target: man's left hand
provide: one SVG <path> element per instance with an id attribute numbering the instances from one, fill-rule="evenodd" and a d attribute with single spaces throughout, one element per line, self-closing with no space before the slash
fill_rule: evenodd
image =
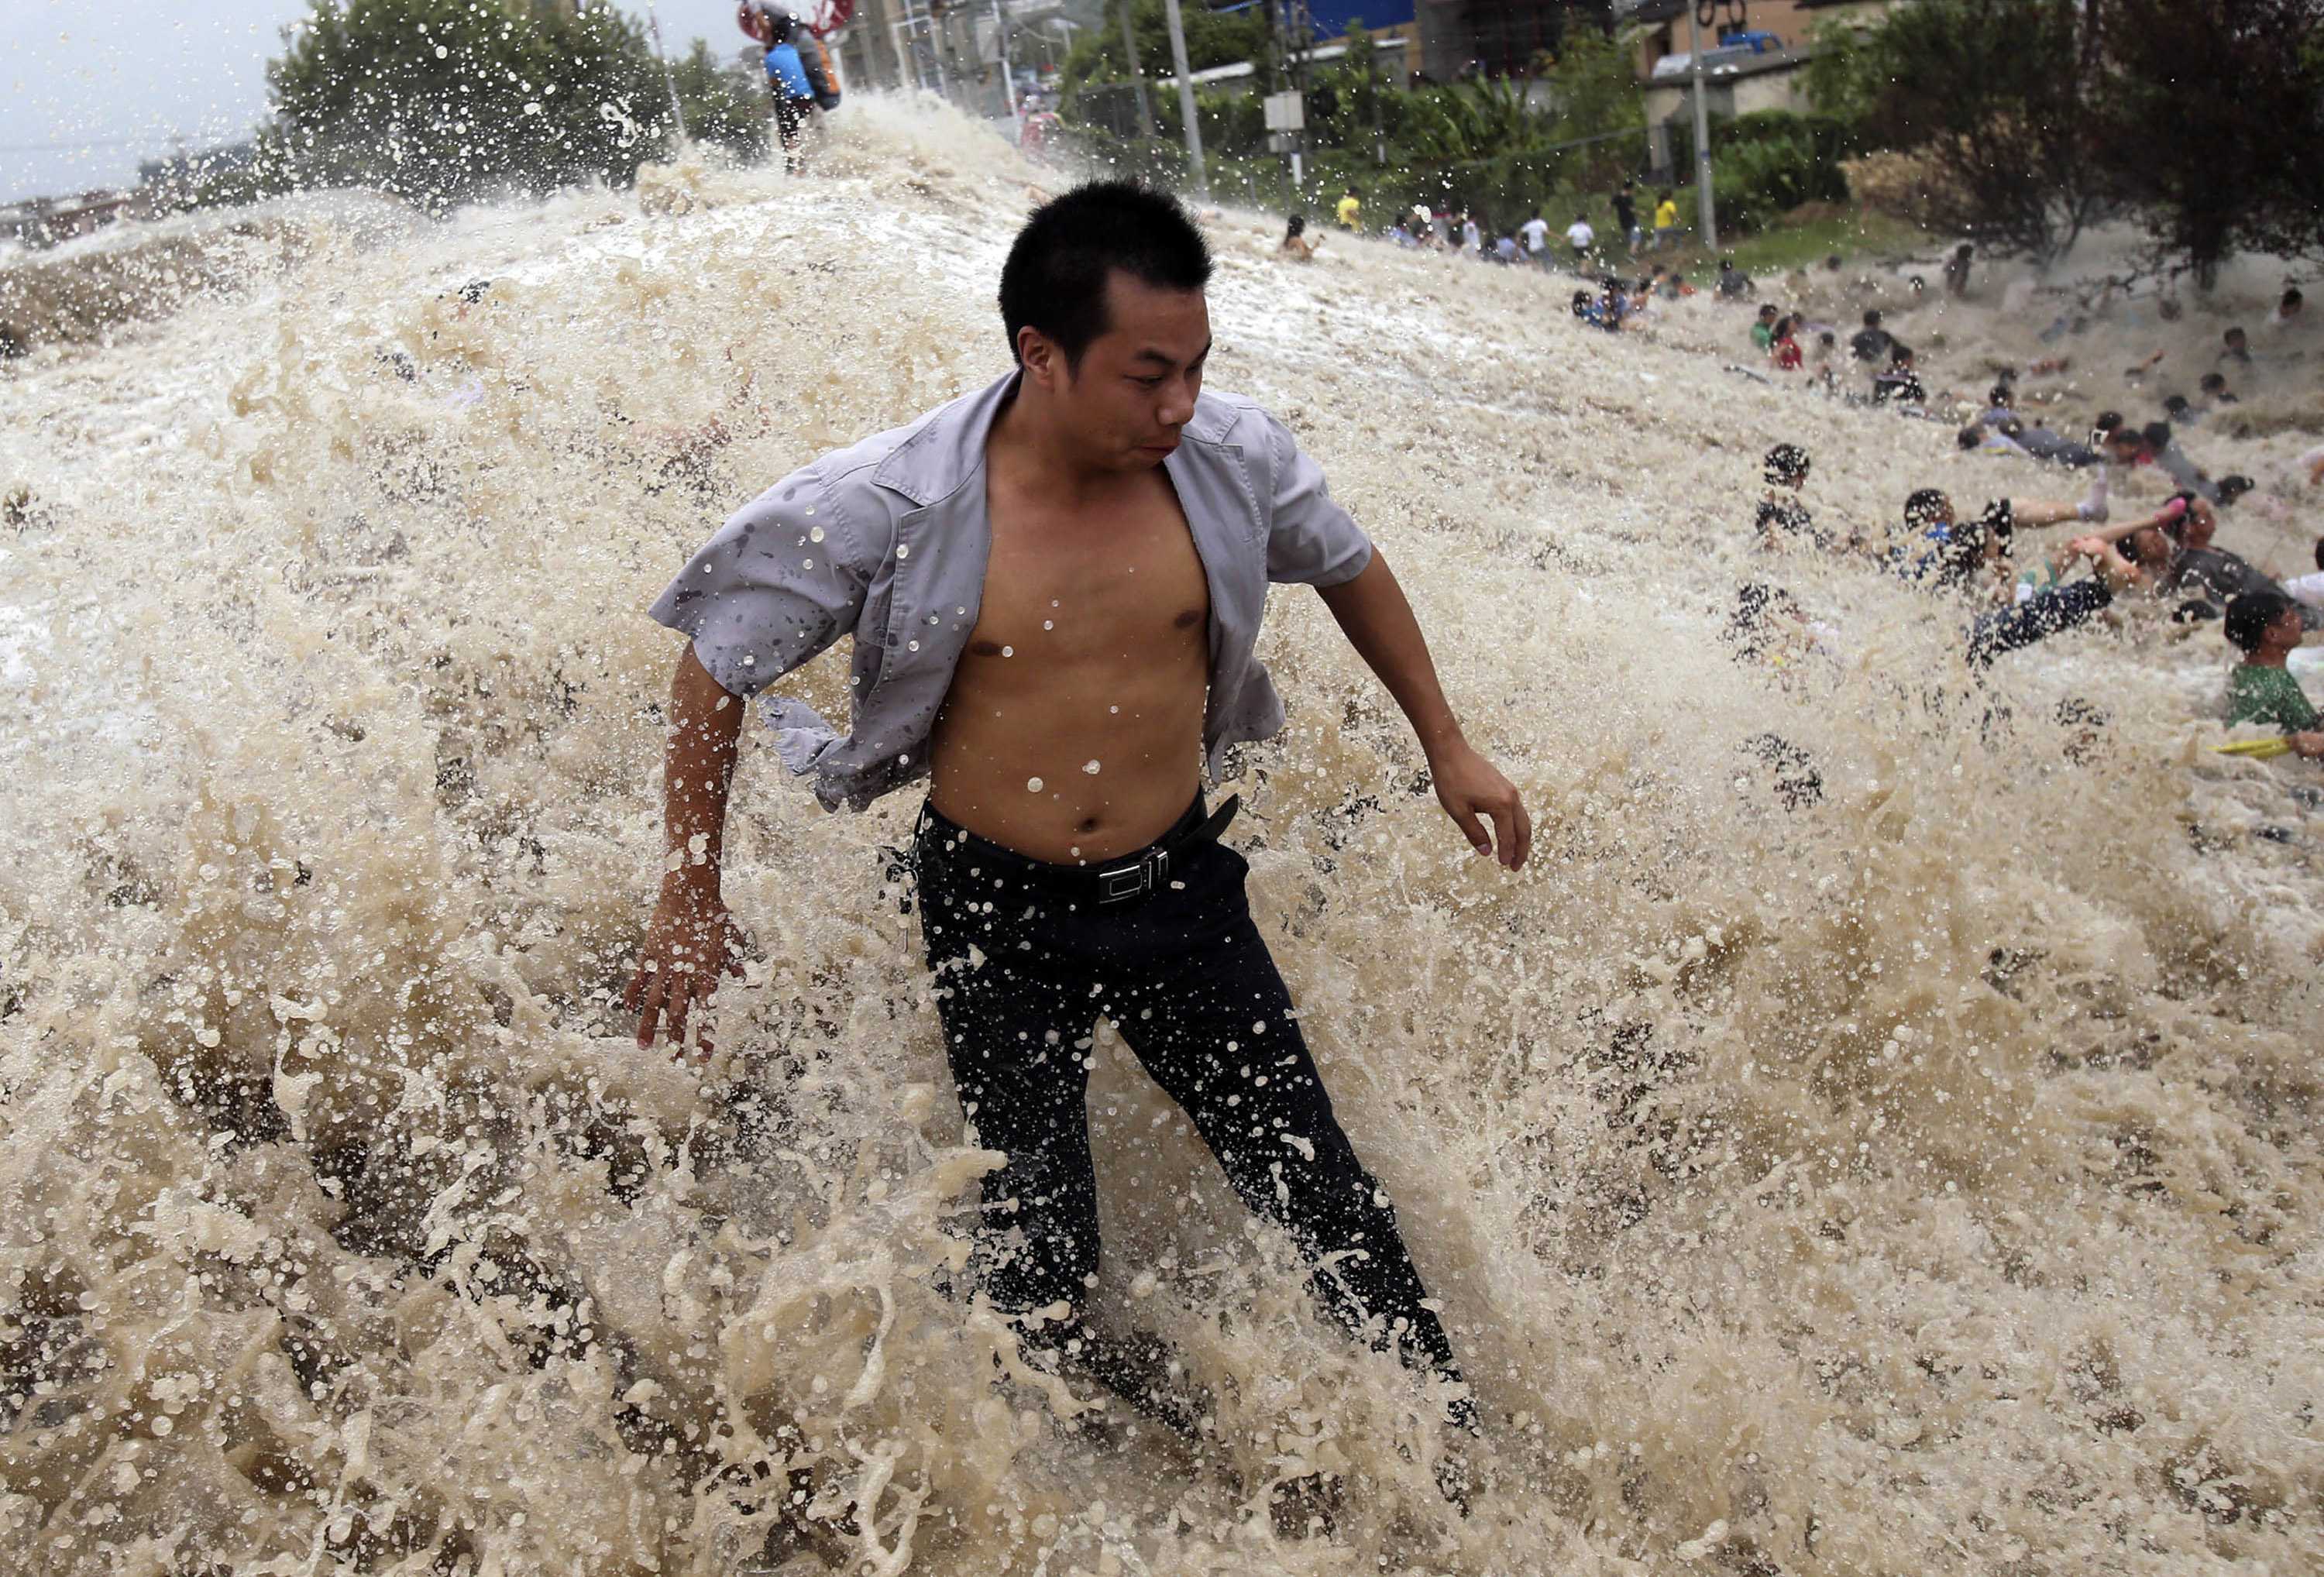
<path id="1" fill-rule="evenodd" d="M 1530 852 L 1530 818 L 1516 788 L 1499 770 L 1466 743 L 1457 742 L 1430 758 L 1430 767 L 1435 790 L 1442 805 L 1480 854 L 1496 857 L 1500 864 L 1512 871 L 1522 868 Z"/>

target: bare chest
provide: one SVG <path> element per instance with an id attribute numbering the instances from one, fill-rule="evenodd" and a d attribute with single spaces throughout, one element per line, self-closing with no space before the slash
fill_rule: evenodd
<path id="1" fill-rule="evenodd" d="M 969 641 L 968 659 L 1028 657 L 1037 661 L 1111 660 L 1154 661 L 1206 649 L 1210 604 L 1204 570 L 1183 513 L 1167 484 L 1116 509 L 1070 517 L 1042 508 L 994 509 L 991 550 L 978 621 Z"/>

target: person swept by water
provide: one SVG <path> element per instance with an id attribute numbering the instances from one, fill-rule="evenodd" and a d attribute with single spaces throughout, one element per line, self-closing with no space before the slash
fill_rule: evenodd
<path id="1" fill-rule="evenodd" d="M 2305 639 L 2299 606 L 2292 598 L 2275 591 L 2243 593 L 2229 601 L 2223 620 L 2225 636 L 2245 657 L 2230 672 L 2227 691 L 2227 720 L 2230 725 L 2255 724 L 2280 728 L 2293 752 L 2310 759 L 2324 759 L 2324 721 L 2286 666 L 2289 656 Z"/>
<path id="2" fill-rule="evenodd" d="M 742 0 L 736 17 L 742 31 L 765 46 L 764 67 L 773 106 L 776 129 L 787 174 L 805 172 L 804 131 L 814 111 L 835 109 L 840 100 L 823 67 L 821 51 L 807 31 L 790 13 L 767 0 Z"/>
<path id="3" fill-rule="evenodd" d="M 1231 745 L 1277 734 L 1285 709 L 1254 650 L 1270 583 L 1311 585 L 1418 733 L 1439 802 L 1476 850 L 1514 871 L 1526 862 L 1531 829 L 1517 790 L 1464 737 L 1397 577 L 1281 421 L 1245 397 L 1204 390 L 1211 255 L 1176 201 L 1130 183 L 1101 181 L 1038 208 L 1007 255 L 999 297 L 1016 369 L 991 385 L 798 471 L 730 518 L 651 606 L 655 619 L 689 638 L 672 684 L 666 770 L 667 870 L 631 994 L 640 1047 L 696 1026 L 740 938 L 719 882 L 729 782 L 745 698 L 853 633 L 852 727 L 842 734 L 794 698 L 770 702 L 779 752 L 827 807 L 862 808 L 918 779 L 929 779 L 910 854 L 947 1057 L 975 1141 L 1008 1157 L 986 1180 L 976 1263 L 984 1291 L 1035 1349 L 1074 1349 L 1084 1370 L 1136 1398 L 1149 1370 L 1086 1323 L 1099 1258 L 1097 1199 L 1084 1107 L 1087 1065 L 1076 1049 L 1102 1015 L 1191 1120 L 1241 1198 L 1322 1266 L 1310 1284 L 1329 1314 L 1441 1381 L 1448 1416 L 1473 1430 L 1476 1410 L 1386 1195 L 1342 1131 L 1244 891 L 1249 865 L 1222 838 L 1238 802 L 1212 807 L 1201 788 Z"/>
<path id="4" fill-rule="evenodd" d="M 1305 235 L 1305 219 L 1304 215 L 1295 213 L 1288 217 L 1286 233 L 1277 248 L 1277 257 L 1298 262 L 1311 262 L 1319 249 L 1320 243 Z"/>

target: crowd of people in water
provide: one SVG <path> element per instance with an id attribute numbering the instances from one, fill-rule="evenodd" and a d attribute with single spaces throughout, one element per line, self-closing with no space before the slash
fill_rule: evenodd
<path id="1" fill-rule="evenodd" d="M 1985 406 L 1956 433 L 1960 450 L 2010 454 L 2078 479 L 2080 497 L 2002 495 L 1965 509 L 1941 487 L 1919 487 L 1903 499 L 1896 526 L 1876 536 L 1820 529 L 1804 499 L 1812 460 L 1799 446 L 1782 443 L 1768 452 L 1752 532 L 1761 549 L 1857 554 L 1956 607 L 1972 670 L 2117 611 L 2126 621 L 2152 617 L 2185 628 L 2216 624 L 2235 658 L 2218 702 L 2220 722 L 2273 731 L 2274 735 L 2218 746 L 2244 755 L 2324 759 L 2324 721 L 2292 669 L 2306 632 L 2324 627 L 2324 535 L 2312 543 L 2313 570 L 2280 581 L 2219 541 L 2223 518 L 2255 484 L 2243 475 L 2212 477 L 2182 449 L 2178 433 L 2236 401 L 2223 369 L 2201 377 L 2201 404 L 2177 395 L 2164 400 L 2168 419 L 2136 424 L 2117 411 L 2102 412 L 2085 438 L 2069 439 L 2018 415 L 2015 374 L 2002 376 L 1987 393 Z M 1726 635 L 1738 658 L 1781 661 L 1784 652 L 1832 644 L 1835 632 L 1811 621 L 1790 593 L 1757 580 L 1743 587 Z M 1872 310 L 1847 347 L 1852 361 L 1875 366 L 1869 401 L 1903 401 L 1908 396 L 1879 388 L 1912 361 Z M 2147 466 L 2168 477 L 2172 491 L 2153 509 L 2123 510 L 2119 484 Z M 2324 445 L 2301 454 L 2285 484 L 2295 491 L 2324 488 Z M 2230 329 L 2219 362 L 2248 364 L 2248 336 Z M 2277 321 L 2298 316 L 2297 288 L 2285 291 Z M 1780 347 L 1788 318 L 1777 313 L 1768 345 Z M 2098 708 L 2078 702 L 2080 723 L 2099 721 Z M 1763 308 L 1751 333 L 1757 345 L 1770 312 Z"/>

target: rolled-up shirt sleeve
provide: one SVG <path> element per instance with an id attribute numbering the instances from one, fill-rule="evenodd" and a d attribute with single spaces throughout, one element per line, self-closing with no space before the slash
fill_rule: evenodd
<path id="1" fill-rule="evenodd" d="M 1262 413 L 1270 446 L 1272 466 L 1272 493 L 1267 557 L 1269 581 L 1329 587 L 1352 580 L 1369 566 L 1373 547 L 1365 531 L 1330 496 L 1323 471 L 1298 446 L 1288 429 L 1272 415 Z"/>
<path id="2" fill-rule="evenodd" d="M 792 475 L 733 514 L 650 605 L 654 620 L 691 638 L 697 659 L 712 678 L 731 694 L 748 697 L 821 653 L 855 627 L 869 579 L 869 565 L 858 531 L 838 512 L 812 466 Z"/>

